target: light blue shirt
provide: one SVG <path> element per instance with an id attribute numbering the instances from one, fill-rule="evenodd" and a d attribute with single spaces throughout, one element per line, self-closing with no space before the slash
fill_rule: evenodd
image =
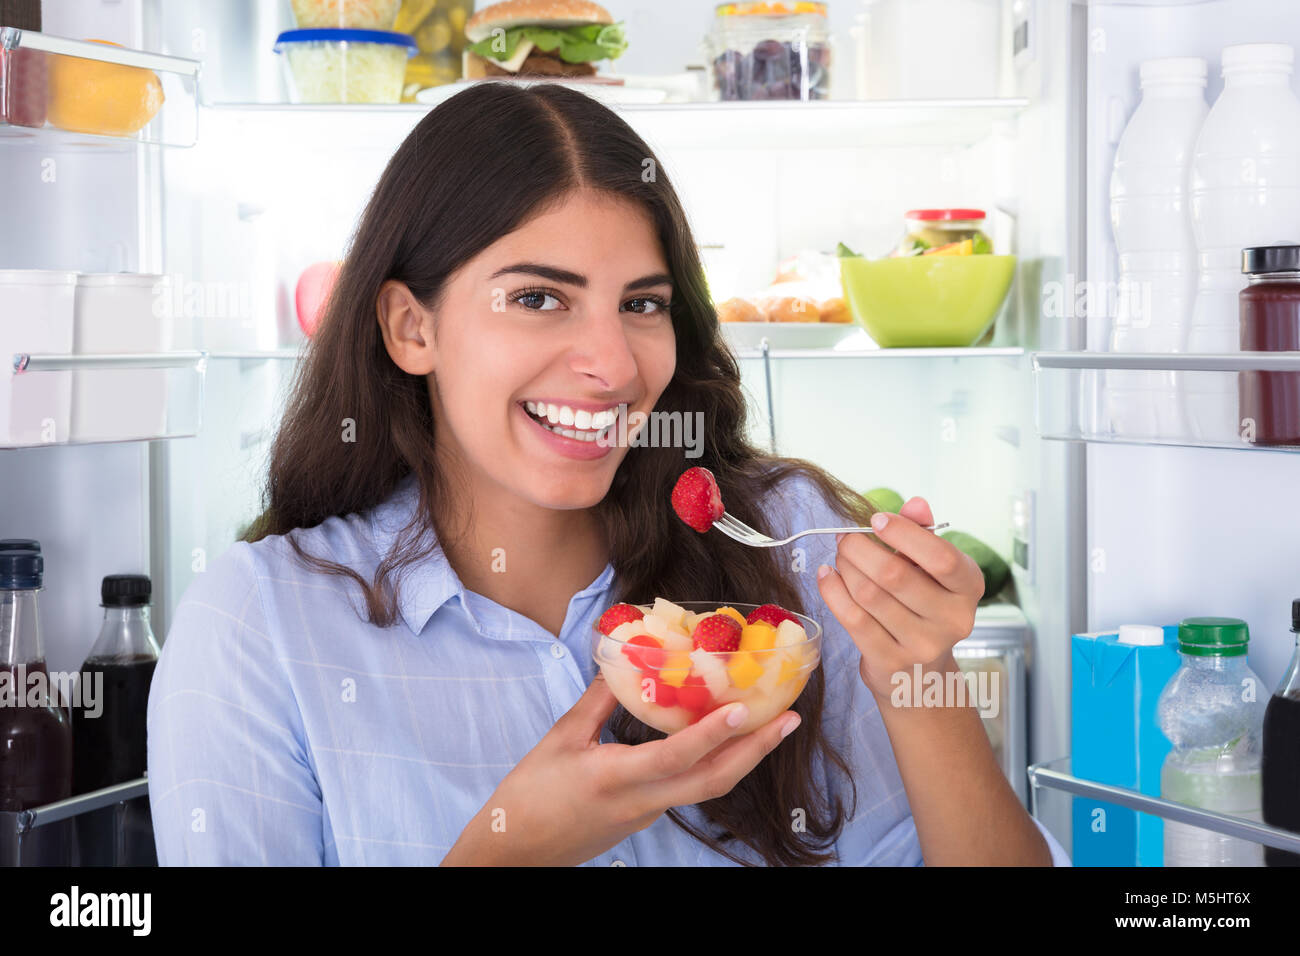
<path id="1" fill-rule="evenodd" d="M 253 544 L 237 542 L 192 583 L 176 611 L 151 688 L 148 709 L 148 779 L 160 865 L 436 865 L 507 774 L 578 699 L 594 676 L 589 639 L 597 618 L 613 600 L 613 566 L 571 598 L 558 640 L 537 623 L 466 589 L 440 551 L 410 571 L 399 588 L 400 621 L 387 630 L 364 622 L 359 588 L 348 579 L 309 570 L 297 561 L 284 536 L 272 536 Z M 806 570 L 798 576 L 807 609 L 824 627 L 825 731 L 850 762 L 859 791 L 856 810 L 834 846 L 841 865 L 920 865 L 923 861 L 908 801 L 876 702 L 858 675 L 856 646 L 822 602 L 814 578 L 819 563 L 834 564 L 834 537 L 803 539 Z M 408 478 L 388 500 L 367 514 L 333 518 L 298 535 L 305 550 L 351 566 L 368 581 L 417 501 L 413 480 Z M 734 865 L 663 817 L 592 860 L 591 865 Z M 767 506 L 779 528 L 827 527 L 842 524 L 806 480 L 790 481 Z M 1057 866 L 1070 864 L 1059 844 L 1043 829 Z M 710 832 L 697 807 L 685 807 L 683 817 Z M 813 772 L 817 787 L 834 787 L 820 763 Z M 732 844 L 737 857 L 761 864 L 753 850 Z"/>

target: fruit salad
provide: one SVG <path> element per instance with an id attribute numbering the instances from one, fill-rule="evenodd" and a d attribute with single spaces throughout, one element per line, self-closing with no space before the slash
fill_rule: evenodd
<path id="1" fill-rule="evenodd" d="M 750 713 L 738 732 L 746 733 L 758 728 L 788 709 L 803 689 L 820 660 L 821 627 L 814 620 L 772 604 L 744 604 L 722 605 L 709 602 L 673 603 L 658 597 L 652 605 L 615 604 L 600 616 L 593 638 L 593 656 L 610 688 L 623 707 L 647 725 L 669 734 L 680 731 L 718 708 L 734 701 L 744 701 Z"/>

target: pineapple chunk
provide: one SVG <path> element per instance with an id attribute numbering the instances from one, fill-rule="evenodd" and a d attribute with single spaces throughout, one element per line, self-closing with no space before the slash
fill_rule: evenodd
<path id="1" fill-rule="evenodd" d="M 689 654 L 680 652 L 668 653 L 657 675 L 660 680 L 675 687 L 681 687 L 691 668 L 692 661 Z"/>
<path id="2" fill-rule="evenodd" d="M 757 622 L 742 627 L 742 632 L 739 650 L 743 651 L 758 650 L 768 650 L 775 646 L 777 637 L 777 630 L 765 622 Z"/>
<path id="3" fill-rule="evenodd" d="M 729 606 L 716 609 L 715 614 L 724 614 L 733 618 L 743 628 L 747 626 L 745 617 L 737 610 Z"/>
<path id="4" fill-rule="evenodd" d="M 796 622 L 789 620 L 783 620 L 777 628 L 775 644 L 776 647 L 783 647 L 801 643 L 807 640 L 807 635 L 803 627 Z"/>
<path id="5" fill-rule="evenodd" d="M 710 694 L 715 698 L 719 697 L 727 688 L 730 682 L 727 667 L 723 660 L 712 653 L 702 649 L 697 649 L 690 654 L 694 667 L 695 672 L 703 679 Z"/>
<path id="6" fill-rule="evenodd" d="M 656 616 L 662 618 L 671 626 L 682 627 L 687 612 L 682 608 L 662 598 L 656 598 L 652 613 Z"/>
<path id="7" fill-rule="evenodd" d="M 706 612 L 688 612 L 685 617 L 683 624 L 684 629 L 689 633 L 693 633 L 696 626 L 706 617 L 711 616 Z"/>
<path id="8" fill-rule="evenodd" d="M 745 652 L 738 652 L 733 654 L 728 670 L 732 682 L 737 688 L 744 689 L 751 687 L 764 672 L 763 667 L 754 659 L 753 655 Z"/>
<path id="9" fill-rule="evenodd" d="M 642 621 L 645 619 L 634 621 L 629 621 L 619 625 L 613 629 L 609 636 L 613 640 L 625 643 L 633 637 L 642 634 L 647 634 L 648 632 Z"/>

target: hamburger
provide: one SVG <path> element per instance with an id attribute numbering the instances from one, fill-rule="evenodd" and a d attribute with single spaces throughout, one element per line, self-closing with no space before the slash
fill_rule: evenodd
<path id="1" fill-rule="evenodd" d="M 589 77 L 595 75 L 597 61 L 616 58 L 627 48 L 622 23 L 614 23 L 609 11 L 590 0 L 506 0 L 478 10 L 465 23 L 467 44 L 463 54 L 464 75 L 466 79 L 499 76 Z"/>

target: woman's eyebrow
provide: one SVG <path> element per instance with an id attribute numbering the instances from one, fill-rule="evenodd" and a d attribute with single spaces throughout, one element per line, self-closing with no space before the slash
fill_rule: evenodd
<path id="1" fill-rule="evenodd" d="M 536 263 L 517 263 L 498 270 L 488 278 L 493 278 L 512 273 L 533 275 L 553 281 L 560 282 L 583 288 L 587 288 L 588 282 L 585 276 L 555 267 Z M 664 273 L 656 273 L 628 282 L 624 287 L 624 291 L 661 285 L 672 285 L 672 277 Z"/>

